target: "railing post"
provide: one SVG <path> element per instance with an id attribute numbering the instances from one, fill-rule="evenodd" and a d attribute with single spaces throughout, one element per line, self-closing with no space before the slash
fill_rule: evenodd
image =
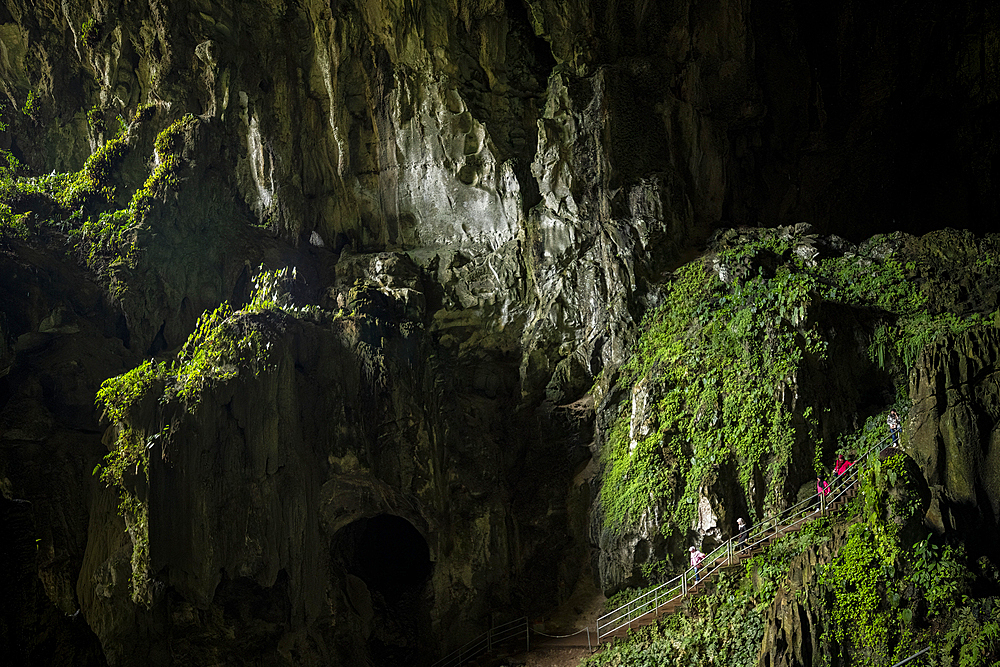
<path id="1" fill-rule="evenodd" d="M 682 575 L 681 579 L 682 587 L 682 597 L 687 597 L 688 592 L 687 579 L 687 572 L 685 571 Z"/>
<path id="2" fill-rule="evenodd" d="M 820 496 L 821 511 L 821 515 L 825 517 L 826 515 L 826 494 L 821 493 Z"/>

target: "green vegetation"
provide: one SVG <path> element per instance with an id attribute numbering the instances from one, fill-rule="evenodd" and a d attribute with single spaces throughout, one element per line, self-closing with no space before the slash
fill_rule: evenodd
<path id="1" fill-rule="evenodd" d="M 638 629 L 630 634 L 628 641 L 615 643 L 584 660 L 582 664 L 605 667 L 686 667 L 690 665 L 725 665 L 729 667 L 753 667 L 757 665 L 757 659 L 764 632 L 764 617 L 751 613 L 753 604 L 745 581 L 724 577 L 720 582 L 716 593 L 693 601 L 691 614 L 672 614 L 658 624 Z"/>
<path id="2" fill-rule="evenodd" d="M 922 350 L 941 338 L 1000 323 L 992 286 L 1000 283 L 1000 263 L 992 249 L 997 241 L 947 238 L 948 248 L 903 235 L 877 236 L 858 247 L 814 259 L 810 248 L 786 229 L 724 234 L 712 254 L 678 269 L 643 322 L 639 339 L 617 382 L 628 399 L 605 437 L 602 499 L 606 529 L 624 530 L 652 506 L 666 509 L 661 529 L 666 536 L 687 534 L 700 491 L 733 470 L 751 508 L 751 487 L 765 494 L 765 513 L 780 508 L 790 457 L 807 454 L 820 475 L 832 452 L 860 451 L 886 434 L 885 414 L 891 406 L 906 414 L 906 376 Z M 590 658 L 589 665 L 755 664 L 761 641 L 752 627 L 788 584 L 789 564 L 801 554 L 837 538 L 833 558 L 795 593 L 797 601 L 821 615 L 826 663 L 888 665 L 929 645 L 931 665 L 1000 665 L 1000 626 L 995 615 L 996 598 L 975 598 L 975 590 L 995 590 L 1000 574 L 974 585 L 971 564 L 960 545 L 920 535 L 924 498 L 904 457 L 894 457 L 866 469 L 862 493 L 849 506 L 842 528 L 820 519 L 795 536 L 782 539 L 691 608 Z M 858 349 L 895 384 L 896 399 L 854 433 L 838 433 L 836 443 L 819 441 L 819 417 L 831 408 L 803 401 L 798 383 L 804 368 L 827 368 L 838 360 L 827 358 L 836 328 L 828 313 L 849 313 L 868 329 Z M 983 294 L 965 293 L 963 311 L 940 296 L 942 284 L 951 284 L 957 271 L 967 271 L 963 284 L 982 285 Z M 644 564 L 644 572 L 652 580 L 670 577 L 667 564 Z M 752 621 L 747 628 L 731 629 L 725 620 L 734 613 Z M 620 604 L 642 591 L 628 590 L 610 602 Z"/>
<path id="3" fill-rule="evenodd" d="M 984 657 L 1000 653 L 1000 634 L 996 619 L 986 619 L 974 610 L 994 604 L 989 598 L 975 601 L 972 597 L 974 578 L 962 544 L 939 544 L 929 536 L 908 548 L 902 533 L 906 526 L 921 526 L 924 508 L 920 503 L 915 468 L 907 469 L 905 455 L 898 454 L 865 470 L 858 509 L 863 520 L 850 526 L 847 541 L 830 564 L 820 569 L 819 580 L 826 593 L 829 628 L 826 639 L 839 653 L 841 658 L 872 665 L 889 665 L 930 644 L 932 664 L 953 665 L 985 665 Z M 960 635 L 969 641 L 954 641 Z"/>
<path id="4" fill-rule="evenodd" d="M 734 463 L 742 486 L 747 489 L 754 471 L 763 469 L 768 480 L 781 476 L 789 461 L 794 440 L 790 394 L 797 369 L 805 355 L 823 356 L 825 345 L 818 332 L 807 324 L 807 313 L 817 287 L 816 277 L 784 267 L 770 279 L 760 272 L 730 286 L 710 270 L 706 261 L 698 261 L 678 269 L 661 305 L 646 317 L 641 337 L 618 382 L 635 396 L 645 393 L 653 403 L 654 423 L 646 425 L 646 434 L 631 421 L 631 413 L 624 411 L 609 436 L 602 496 L 609 525 L 616 526 L 637 518 L 652 499 L 673 507 L 665 532 L 691 524 L 699 489 L 725 464 Z M 750 257 L 745 246 L 738 251 L 723 253 L 719 260 L 736 264 Z M 767 245 L 759 245 L 757 250 L 773 252 Z"/>
<path id="5" fill-rule="evenodd" d="M 103 112 L 100 107 L 95 106 L 87 112 L 87 117 L 88 123 L 92 130 L 96 134 L 104 134 L 107 129 L 103 114 Z"/>
<path id="6" fill-rule="evenodd" d="M 723 575 L 707 594 L 692 600 L 685 609 L 660 620 L 658 624 L 632 632 L 627 640 L 609 645 L 583 662 L 598 667 L 653 665 L 666 667 L 710 664 L 756 665 L 764 635 L 764 617 L 783 590 L 785 606 L 794 602 L 809 609 L 817 627 L 826 630 L 817 642 L 823 649 L 822 664 L 888 666 L 930 645 L 926 664 L 951 667 L 1000 666 L 1000 622 L 995 611 L 1000 598 L 975 598 L 975 590 L 995 590 L 1000 576 L 994 569 L 985 580 L 977 580 L 960 544 L 941 544 L 930 536 L 908 547 L 907 535 L 922 527 L 923 510 L 916 470 L 900 453 L 865 470 L 860 495 L 838 516 L 815 519 L 797 533 L 780 538 L 760 554 L 744 561 L 742 570 Z M 833 550 L 833 558 L 808 570 L 816 554 L 804 560 L 798 557 L 810 552 L 823 553 Z M 804 586 L 790 582 L 789 571 L 799 568 Z M 623 603 L 638 592 L 623 593 L 614 603 Z"/>
<path id="7" fill-rule="evenodd" d="M 316 304 L 298 305 L 289 289 L 297 279 L 297 269 L 288 266 L 278 270 L 265 270 L 262 265 L 253 280 L 252 299 L 247 309 L 257 312 L 268 310 L 283 312 L 300 319 L 320 320 L 324 314 Z"/>
<path id="8" fill-rule="evenodd" d="M 116 440 L 101 466 L 94 470 L 104 482 L 118 489 L 120 497 L 119 512 L 125 520 L 133 545 L 132 568 L 132 597 L 138 603 L 148 603 L 148 510 L 143 490 L 149 485 L 148 451 L 156 444 L 169 442 L 174 424 L 161 425 L 155 405 L 175 400 L 182 401 L 188 411 L 196 409 L 203 391 L 215 383 L 234 379 L 242 372 L 257 373 L 265 369 L 270 343 L 266 342 L 262 327 L 249 314 L 233 313 L 227 303 L 201 316 L 195 330 L 172 363 L 147 361 L 133 370 L 105 381 L 98 392 L 97 403 L 117 428 Z"/>
<path id="9" fill-rule="evenodd" d="M 905 251 L 897 237 L 876 236 L 851 254 L 817 260 L 804 260 L 797 237 L 778 230 L 761 230 L 744 239 L 734 232 L 720 241 L 716 257 L 708 256 L 677 269 L 658 306 L 647 314 L 631 358 L 623 367 L 617 383 L 633 401 L 624 403 L 604 446 L 602 499 L 607 527 L 616 530 L 638 520 L 651 504 L 669 509 L 661 528 L 665 535 L 686 531 L 693 518 L 700 490 L 713 482 L 725 466 L 735 470 L 749 507 L 755 507 L 749 492 L 755 475 L 764 479 L 765 512 L 784 503 L 781 492 L 793 451 L 810 448 L 818 474 L 834 443 L 824 444 L 817 436 L 819 418 L 828 406 L 804 404 L 797 387 L 799 374 L 807 364 L 818 368 L 827 363 L 828 339 L 817 314 L 822 303 L 851 308 L 875 324 L 869 350 L 871 360 L 899 378 L 900 388 L 917 353 L 937 338 L 994 322 L 993 313 L 929 313 L 927 288 L 905 262 Z"/>
<path id="10" fill-rule="evenodd" d="M 267 354 L 270 344 L 265 338 L 257 321 L 248 313 L 243 312 L 234 314 L 226 302 L 210 313 L 206 312 L 199 320 L 194 331 L 182 348 L 170 373 L 172 381 L 167 391 L 166 401 L 176 397 L 192 408 L 197 405 L 204 389 L 214 383 L 227 381 L 237 377 L 242 369 L 256 375 L 267 367 Z"/>
<path id="11" fill-rule="evenodd" d="M 286 268 L 276 271 L 260 270 L 255 278 L 250 306 L 235 313 L 227 302 L 201 315 L 193 332 L 173 360 L 157 362 L 150 360 L 124 374 L 105 380 L 97 394 L 96 403 L 117 429 L 116 442 L 95 471 L 105 483 L 118 489 L 121 499 L 119 510 L 125 520 L 133 542 L 133 598 L 138 602 L 148 602 L 148 553 L 147 512 L 143 490 L 149 483 L 149 449 L 170 442 L 185 415 L 196 411 L 206 391 L 221 383 L 270 371 L 273 367 L 271 352 L 279 328 L 276 317 L 291 316 L 314 321 L 324 315 L 314 308 L 297 306 L 289 293 L 297 278 L 295 270 Z M 163 424 L 162 404 L 178 404 L 183 408 L 172 423 Z"/>
<path id="12" fill-rule="evenodd" d="M 89 17 L 83 21 L 81 28 L 81 40 L 91 49 L 95 48 L 99 42 L 100 34 L 103 25 L 93 17 Z"/>
<path id="13" fill-rule="evenodd" d="M 154 167 L 145 182 L 121 208 L 116 183 L 116 173 L 130 146 L 132 128 L 149 121 L 155 112 L 154 105 L 145 104 L 138 107 L 129 124 L 120 118 L 121 130 L 92 154 L 79 172 L 33 177 L 24 176 L 24 167 L 8 152 L 3 152 L 0 157 L 6 164 L 0 168 L 0 241 L 24 240 L 30 238 L 34 229 L 57 230 L 65 235 L 69 247 L 105 279 L 111 292 L 120 298 L 128 286 L 118 279 L 115 267 L 135 268 L 137 264 L 139 231 L 148 226 L 148 217 L 156 202 L 170 189 L 180 188 L 179 174 L 182 167 L 183 136 L 197 120 L 190 114 L 178 119 L 159 134 L 154 145 Z M 96 132 L 103 132 L 103 117 L 96 107 L 88 113 L 88 119 Z"/>
<path id="14" fill-rule="evenodd" d="M 137 260 L 136 232 L 143 227 L 156 199 L 162 197 L 168 188 L 179 189 L 179 173 L 181 166 L 179 152 L 182 147 L 181 135 L 195 120 L 190 114 L 176 121 L 158 135 L 155 145 L 155 167 L 143 186 L 134 193 L 127 207 L 123 209 L 102 212 L 97 216 L 88 218 L 82 227 L 83 245 L 87 247 L 87 261 L 90 266 L 121 264 L 134 268 Z M 145 106 L 138 109 L 135 118 L 140 120 L 148 118 L 151 107 Z M 112 277 L 112 288 L 114 293 L 119 294 L 127 287 Z M 110 201 L 113 195 L 113 188 L 105 193 L 105 197 Z"/>
<path id="15" fill-rule="evenodd" d="M 692 599 L 686 610 L 665 617 L 658 624 L 633 631 L 626 642 L 616 642 L 587 659 L 583 664 L 604 667 L 630 667 L 638 665 L 661 667 L 681 667 L 710 664 L 738 667 L 756 666 L 765 629 L 764 614 L 786 576 L 789 564 L 794 558 L 808 550 L 829 541 L 832 523 L 827 519 L 819 519 L 799 533 L 785 537 L 771 545 L 765 552 L 745 561 L 741 570 L 721 575 L 711 592 Z M 639 591 L 615 598 L 615 602 L 625 602 Z M 609 601 L 609 607 L 618 605 Z"/>
<path id="16" fill-rule="evenodd" d="M 34 120 L 36 119 L 39 112 L 38 99 L 35 95 L 34 91 L 29 91 L 22 109 L 22 113 L 26 116 Z"/>
<path id="17" fill-rule="evenodd" d="M 133 421 L 132 407 L 158 382 L 162 387 L 161 403 L 177 400 L 182 401 L 189 410 L 194 410 L 200 401 L 202 392 L 213 384 L 239 377 L 241 370 L 255 375 L 266 369 L 270 344 L 262 334 L 265 329 L 251 311 L 233 312 L 228 303 L 223 303 L 218 308 L 206 312 L 199 318 L 194 331 L 182 347 L 175 360 L 171 363 L 147 361 L 139 367 L 119 376 L 105 380 L 97 394 L 97 403 L 114 423 L 125 424 Z M 109 465 L 118 460 L 126 460 L 129 464 L 138 463 L 134 456 L 143 457 L 144 447 L 131 448 L 132 442 L 121 442 L 122 447 L 111 452 L 106 460 Z M 105 481 L 116 483 L 121 480 L 116 476 Z M 107 465 L 103 473 L 110 472 Z M 119 433 L 128 433 L 127 428 Z"/>
<path id="18" fill-rule="evenodd" d="M 20 163 L 10 151 L 0 149 L 0 240 L 5 238 L 18 239 L 25 239 L 30 235 L 26 222 L 26 214 L 14 212 L 9 204 L 11 198 L 12 184 L 21 168 Z"/>
<path id="19" fill-rule="evenodd" d="M 3 156 L 7 164 L 4 168 L 0 168 L 0 206 L 18 210 L 20 216 L 37 211 L 45 211 L 38 223 L 64 227 L 68 221 L 95 218 L 113 204 L 115 194 L 114 173 L 128 149 L 128 131 L 123 131 L 107 141 L 89 157 L 79 172 L 33 177 L 24 175 L 26 169 L 6 150 Z M 0 228 L 0 238 L 5 237 L 4 230 Z M 135 122 L 139 122 L 137 112 Z"/>
<path id="20" fill-rule="evenodd" d="M 913 480 L 907 479 L 903 455 L 896 455 L 883 465 L 874 459 L 863 474 L 861 493 L 863 515 L 867 520 L 850 526 L 846 544 L 841 548 L 833 562 L 820 572 L 820 582 L 829 592 L 833 602 L 830 606 L 831 628 L 828 634 L 843 655 L 863 656 L 866 664 L 881 664 L 890 659 L 895 662 L 916 651 L 910 623 L 903 623 L 903 614 L 883 603 L 898 580 L 896 576 L 904 566 L 898 524 L 886 518 L 887 504 L 886 483 L 913 484 Z M 912 605 L 893 590 L 897 608 L 905 609 L 907 617 L 912 617 Z M 910 503 L 907 507 L 910 516 L 899 516 L 904 521 L 910 520 L 921 507 Z"/>
<path id="21" fill-rule="evenodd" d="M 105 457 L 104 465 L 95 469 L 103 481 L 120 489 L 119 513 L 124 518 L 133 543 L 131 596 L 137 602 L 148 602 L 147 572 L 148 548 L 147 507 L 140 497 L 139 486 L 147 487 L 149 482 L 147 439 L 141 431 L 131 426 L 127 418 L 155 383 L 161 381 L 166 366 L 148 361 L 122 375 L 104 382 L 98 392 L 96 401 L 118 429 L 115 445 Z"/>

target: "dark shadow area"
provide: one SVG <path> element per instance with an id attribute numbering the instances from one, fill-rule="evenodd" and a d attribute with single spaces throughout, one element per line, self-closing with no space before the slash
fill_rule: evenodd
<path id="1" fill-rule="evenodd" d="M 362 519 L 345 528 L 343 532 L 348 532 L 353 543 L 353 558 L 348 571 L 364 580 L 370 589 L 381 593 L 388 602 L 395 602 L 410 588 L 423 586 L 432 571 L 427 543 L 416 529 L 407 521 L 397 516 L 383 514 L 369 519 Z"/>
<path id="2" fill-rule="evenodd" d="M 363 582 L 367 590 L 354 590 L 354 600 L 359 601 L 366 597 L 371 601 L 358 605 L 371 611 L 361 613 L 366 628 L 367 646 L 373 665 L 380 667 L 423 664 L 430 648 L 427 643 L 431 635 L 429 610 L 430 603 L 425 594 L 432 569 L 428 545 L 418 530 L 408 521 L 398 516 L 383 514 L 370 518 L 360 519 L 340 530 L 334 538 L 333 554 L 347 572 Z"/>
<path id="3" fill-rule="evenodd" d="M 7 667 L 25 667 L 37 665 L 57 665 L 71 667 L 95 667 L 108 665 L 99 641 L 79 611 L 68 615 L 56 608 L 46 595 L 36 568 L 36 552 L 35 531 L 31 503 L 23 500 L 8 500 L 0 496 L 0 567 L 4 574 L 0 579 L 0 598 L 3 602 L 0 612 L 0 663 Z"/>
<path id="4" fill-rule="evenodd" d="M 754 185 L 749 208 L 764 226 L 808 220 L 822 230 L 856 240 L 878 232 L 903 230 L 917 235 L 946 226 L 976 228 L 980 232 L 991 231 L 1000 209 L 993 178 L 999 143 L 996 124 L 988 119 L 996 116 L 997 98 L 983 94 L 992 75 L 982 59 L 982 37 L 997 24 L 996 4 L 981 0 L 959 3 L 816 3 L 801 1 L 762 0 L 751 8 L 757 77 L 767 114 L 760 127 L 759 148 L 754 148 Z"/>

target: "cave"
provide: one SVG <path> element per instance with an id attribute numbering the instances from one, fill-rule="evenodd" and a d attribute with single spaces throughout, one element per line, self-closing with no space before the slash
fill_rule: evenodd
<path id="1" fill-rule="evenodd" d="M 428 653 L 424 641 L 430 634 L 430 602 L 425 595 L 432 567 L 427 541 L 408 520 L 389 514 L 381 514 L 355 521 L 339 531 L 334 538 L 333 555 L 348 574 L 363 580 L 370 596 L 371 615 L 367 644 L 370 658 L 374 665 L 415 664 Z"/>
<path id="2" fill-rule="evenodd" d="M 943 540 L 999 562 L 1000 302 L 1000 124 L 1000 3 L 975 0 L 952 3 L 662 2 L 627 0 L 233 3 L 63 3 L 41 0 L 0 5 L 0 494 L 31 504 L 0 509 L 0 561 L 10 565 L 0 626 L 2 664 L 50 664 L 62 641 L 83 637 L 77 666 L 151 664 L 247 664 L 426 665 L 513 617 L 556 635 L 593 625 L 604 594 L 648 585 L 686 566 L 691 544 L 707 551 L 731 535 L 739 515 L 755 524 L 795 500 L 836 457 L 884 431 L 889 406 L 909 407 L 905 437 L 934 494 L 927 527 Z M 739 634 L 739 654 L 788 665 L 805 640 L 818 661 L 820 634 L 798 623 L 791 588 L 785 597 L 753 600 L 753 631 Z M 810 595 L 808 619 L 827 614 L 829 597 Z"/>
<path id="3" fill-rule="evenodd" d="M 397 602 L 407 593 L 418 592 L 428 580 L 431 570 L 431 564 L 428 545 L 417 529 L 407 520 L 394 515 L 382 514 L 371 518 L 359 519 L 338 532 L 336 550 L 348 573 L 352 574 L 362 579 L 371 591 L 378 592 L 389 604 Z"/>

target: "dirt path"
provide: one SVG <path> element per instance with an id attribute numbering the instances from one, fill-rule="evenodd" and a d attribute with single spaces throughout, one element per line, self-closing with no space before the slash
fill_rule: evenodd
<path id="1" fill-rule="evenodd" d="M 545 617 L 533 621 L 533 645 L 532 651 L 511 656 L 507 660 L 507 665 L 529 667 L 578 667 L 581 661 L 592 653 L 588 646 L 588 635 L 582 629 L 589 627 L 592 646 L 596 649 L 596 619 L 605 612 L 605 597 L 592 583 L 591 578 L 587 577 L 579 584 L 571 597 L 555 611 Z"/>
<path id="2" fill-rule="evenodd" d="M 578 667 L 583 659 L 591 654 L 587 648 L 541 649 L 512 657 L 507 661 L 507 665 L 529 667 Z"/>

